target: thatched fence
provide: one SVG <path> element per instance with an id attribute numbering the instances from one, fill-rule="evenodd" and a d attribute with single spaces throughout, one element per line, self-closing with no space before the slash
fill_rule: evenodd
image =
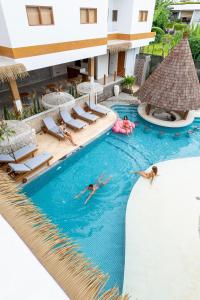
<path id="1" fill-rule="evenodd" d="M 19 189 L 15 183 L 5 174 L 0 169 L 0 212 L 2 215 L 26 244 L 29 248 L 69 297 L 72 300 L 127 300 L 129 299 L 128 295 L 120 296 L 117 288 L 111 289 L 103 293 L 102 291 L 109 277 L 109 275 L 103 273 L 88 260 L 84 256 L 70 238 L 60 233 L 58 229 L 45 215 L 41 213 L 25 195 L 21 194 Z"/>

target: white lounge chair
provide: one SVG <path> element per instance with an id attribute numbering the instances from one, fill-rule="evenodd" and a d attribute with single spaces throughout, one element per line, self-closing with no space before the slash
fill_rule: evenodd
<path id="1" fill-rule="evenodd" d="M 9 175 L 14 179 L 17 181 L 18 181 L 22 180 L 24 183 L 28 180 L 27 179 L 25 176 L 29 175 L 40 167 L 45 164 L 49 165 L 49 161 L 51 160 L 53 156 L 47 152 L 44 152 L 30 159 L 23 163 L 9 163 L 8 165 L 10 169 L 9 171 Z"/>
<path id="2" fill-rule="evenodd" d="M 89 123 L 92 123 L 94 122 L 99 118 L 95 115 L 84 111 L 83 108 L 78 105 L 76 105 L 76 106 L 72 108 L 72 110 L 74 113 L 75 117 L 79 118 Z"/>
<path id="3" fill-rule="evenodd" d="M 31 155 L 34 156 L 34 154 L 37 150 L 37 146 L 36 145 L 31 143 L 32 144 L 29 144 L 12 153 L 8 154 L 0 154 L 0 164 L 6 164 L 10 162 L 18 162 L 23 159 Z"/>
<path id="4" fill-rule="evenodd" d="M 58 127 L 52 117 L 45 117 L 47 118 L 43 119 L 44 127 L 45 125 L 44 131 L 45 133 L 49 133 L 49 134 L 54 136 L 60 140 L 66 139 L 65 138 L 65 136 L 63 132 L 59 126 Z"/>
<path id="5" fill-rule="evenodd" d="M 63 121 L 67 126 L 75 130 L 79 130 L 84 128 L 87 124 L 84 122 L 83 121 L 74 119 L 66 109 L 62 109 L 64 110 L 61 110 L 60 114 Z"/>
<path id="6" fill-rule="evenodd" d="M 88 104 L 86 101 L 85 105 L 86 103 L 86 109 L 93 112 L 93 113 L 98 115 L 101 116 L 106 116 L 109 112 L 109 110 L 108 109 L 103 107 L 99 105 L 93 104 L 94 103 Z"/>

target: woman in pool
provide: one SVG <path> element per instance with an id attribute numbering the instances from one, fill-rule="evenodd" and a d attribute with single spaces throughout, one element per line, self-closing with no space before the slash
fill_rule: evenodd
<path id="1" fill-rule="evenodd" d="M 155 166 L 153 166 L 151 171 L 149 172 L 141 171 L 133 172 L 137 174 L 138 174 L 144 178 L 149 179 L 151 183 L 152 183 L 154 179 L 158 174 L 158 168 Z"/>
<path id="2" fill-rule="evenodd" d="M 96 192 L 99 189 L 105 185 L 111 180 L 112 176 L 111 176 L 105 180 L 103 182 L 102 178 L 103 180 L 103 175 L 101 175 L 97 180 L 95 184 L 91 184 L 88 186 L 75 197 L 76 198 L 80 198 L 86 191 L 90 191 L 90 194 L 89 195 L 84 203 L 86 205 L 91 198 Z"/>
<path id="3" fill-rule="evenodd" d="M 71 134 L 70 133 L 67 129 L 65 124 L 62 120 L 60 127 L 64 134 L 66 139 L 70 141 L 73 146 L 77 146 L 77 145 L 74 141 Z"/>
<path id="4" fill-rule="evenodd" d="M 123 128 L 126 132 L 127 136 L 130 132 L 130 129 L 132 132 L 132 127 L 130 126 L 130 122 L 128 118 L 128 116 L 124 116 L 123 121 Z"/>

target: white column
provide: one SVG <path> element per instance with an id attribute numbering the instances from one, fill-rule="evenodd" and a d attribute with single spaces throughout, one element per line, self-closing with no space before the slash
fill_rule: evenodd
<path id="1" fill-rule="evenodd" d="M 135 49 L 130 49 L 126 51 L 125 66 L 125 75 L 128 76 L 132 76 L 134 75 L 134 71 L 135 67 L 136 56 L 139 52 L 139 48 L 133 48 Z"/>
<path id="2" fill-rule="evenodd" d="M 105 74 L 107 77 L 108 75 L 108 54 L 104 55 L 102 55 L 97 57 L 96 60 L 96 79 L 98 80 L 103 78 Z"/>
<path id="3" fill-rule="evenodd" d="M 109 74 L 115 74 L 113 73 L 117 72 L 118 62 L 118 53 L 113 53 L 115 54 L 110 54 L 109 67 Z"/>

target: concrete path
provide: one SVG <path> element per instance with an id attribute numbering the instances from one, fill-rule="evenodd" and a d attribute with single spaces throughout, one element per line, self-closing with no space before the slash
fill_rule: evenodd
<path id="1" fill-rule="evenodd" d="M 141 177 L 134 187 L 128 203 L 126 221 L 126 258 L 125 269 L 124 292 L 128 292 L 134 300 L 196 300 L 200 299 L 200 197 L 200 158 L 189 158 L 165 162 L 157 164 L 159 171 L 159 175 L 152 185 L 146 180 Z"/>

